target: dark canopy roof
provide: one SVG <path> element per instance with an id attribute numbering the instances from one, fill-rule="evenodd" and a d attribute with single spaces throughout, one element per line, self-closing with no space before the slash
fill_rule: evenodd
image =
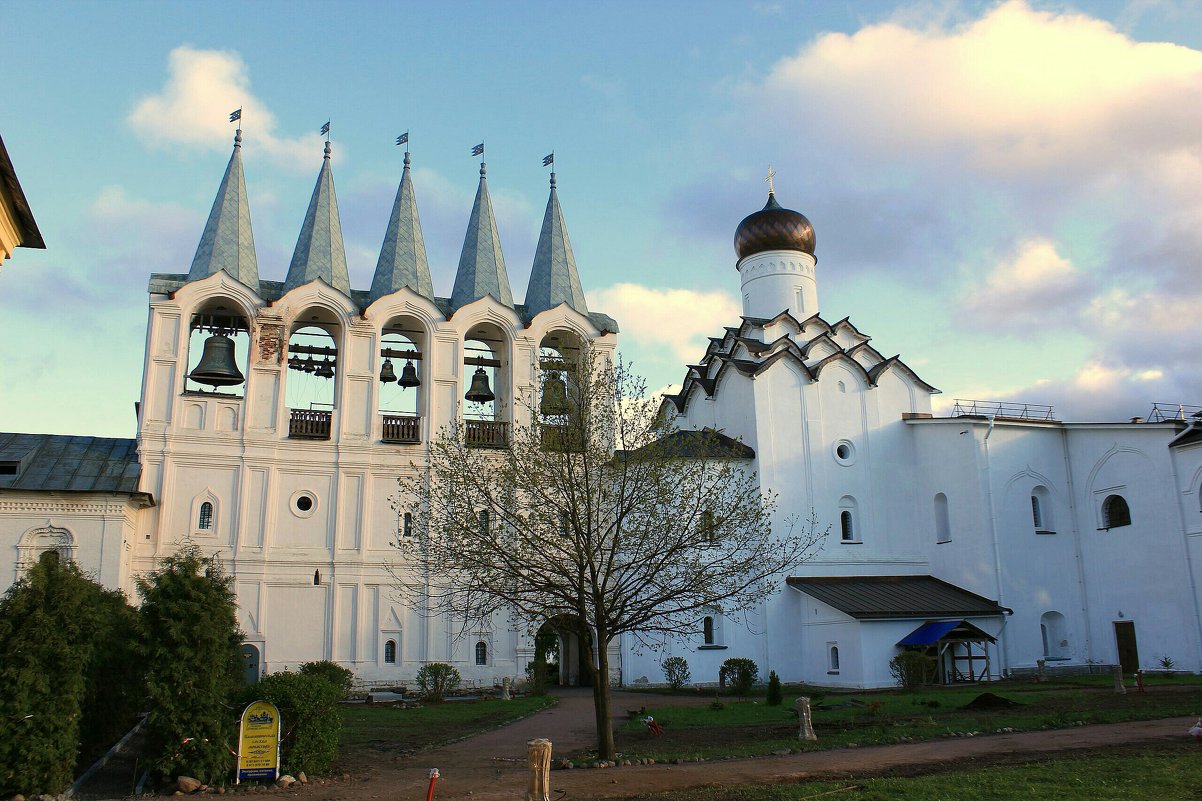
<path id="1" fill-rule="evenodd" d="M 0 464 L 7 468 L 0 476 L 0 489 L 55 491 L 105 492 L 137 494 L 140 471 L 135 440 L 86 436 L 10 433 L 0 433 Z M 15 466 L 15 475 L 7 474 Z"/>
<path id="2" fill-rule="evenodd" d="M 786 580 L 789 585 L 857 619 L 956 617 L 996 616 L 1012 611 L 986 598 L 931 576 L 868 576 L 864 577 L 791 577 Z"/>
<path id="3" fill-rule="evenodd" d="M 898 646 L 928 646 L 945 640 L 978 642 L 987 641 L 994 644 L 997 639 L 965 620 L 951 620 L 949 621 L 929 621 L 923 624 L 897 643 Z"/>

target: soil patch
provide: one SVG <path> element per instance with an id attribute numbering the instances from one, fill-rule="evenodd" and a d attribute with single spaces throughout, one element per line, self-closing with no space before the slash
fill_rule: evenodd
<path id="1" fill-rule="evenodd" d="M 997 695 L 990 692 L 985 692 L 977 696 L 968 703 L 960 707 L 965 710 L 989 710 L 1010 708 L 1022 706 L 1023 704 Z"/>

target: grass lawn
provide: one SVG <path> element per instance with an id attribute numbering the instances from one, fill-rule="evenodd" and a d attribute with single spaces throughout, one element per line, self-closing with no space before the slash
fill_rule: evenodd
<path id="1" fill-rule="evenodd" d="M 978 801 L 1163 801 L 1170 799 L 1202 798 L 1202 746 L 1188 739 L 1132 752 L 1082 756 L 1072 755 L 1016 766 L 1002 766 L 940 773 L 907 778 L 877 778 L 702 789 L 637 796 L 638 801 L 803 801 L 822 797 L 823 801 L 946 801 L 951 798 Z"/>
<path id="2" fill-rule="evenodd" d="M 520 719 L 556 702 L 552 696 L 519 698 L 511 700 L 457 701 L 406 709 L 398 706 L 379 704 L 346 704 L 341 707 L 343 726 L 340 739 L 340 750 L 345 759 L 367 751 L 397 755 L 443 744 Z"/>
<path id="3" fill-rule="evenodd" d="M 1202 714 L 1202 685 L 1168 681 L 1150 684 L 1148 693 L 1115 694 L 1109 685 L 1077 682 L 1035 685 L 1000 682 L 969 687 L 933 688 L 915 692 L 811 693 L 817 742 L 798 742 L 798 723 L 792 707 L 798 693 L 786 694 L 783 706 L 769 706 L 761 699 L 722 698 L 723 709 L 712 709 L 709 705 L 652 707 L 647 710 L 666 731 L 662 736 L 652 736 L 641 722 L 635 719 L 618 727 L 615 737 L 617 750 L 628 758 L 687 759 L 761 755 L 783 750 L 814 750 L 934 739 L 972 733 L 989 734 L 1004 729 L 1023 731 Z M 1016 705 L 984 709 L 962 708 L 983 692 L 990 692 Z"/>

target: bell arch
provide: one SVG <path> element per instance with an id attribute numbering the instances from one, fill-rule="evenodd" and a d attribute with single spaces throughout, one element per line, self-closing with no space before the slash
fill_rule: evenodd
<path id="1" fill-rule="evenodd" d="M 290 327 L 287 350 L 288 356 L 288 371 L 285 386 L 285 401 L 290 411 L 289 438 L 329 439 L 332 419 L 338 396 L 338 376 L 343 369 L 339 361 L 343 326 L 339 315 L 322 306 L 311 306 L 294 318 Z"/>
<path id="2" fill-rule="evenodd" d="M 492 321 L 474 323 L 465 335 L 463 343 L 463 415 L 468 445 L 484 447 L 506 447 L 508 440 L 508 419 L 512 405 L 512 385 L 509 354 L 510 350 L 509 337 L 501 327 Z"/>
<path id="3" fill-rule="evenodd" d="M 250 340 L 249 319 L 239 300 L 215 294 L 201 302 L 190 315 L 186 359 L 187 369 L 184 373 L 182 391 L 186 393 L 218 394 L 227 396 L 244 397 Z"/>
<path id="4" fill-rule="evenodd" d="M 31 529 L 23 534 L 17 544 L 16 578 L 18 579 L 34 566 L 42 554 L 49 551 L 57 553 L 62 562 L 75 560 L 76 542 L 74 534 L 70 530 L 51 524 Z"/>
<path id="5" fill-rule="evenodd" d="M 426 388 L 429 383 L 429 332 L 424 322 L 411 314 L 400 314 L 390 318 L 381 328 L 377 373 L 379 384 L 378 411 L 382 419 L 382 439 L 386 442 L 411 443 L 420 442 L 420 420 L 429 414 Z"/>

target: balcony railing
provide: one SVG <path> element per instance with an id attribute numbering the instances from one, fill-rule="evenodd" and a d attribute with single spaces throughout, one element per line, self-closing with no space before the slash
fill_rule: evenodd
<path id="1" fill-rule="evenodd" d="M 473 447 L 490 448 L 508 448 L 507 436 L 509 423 L 498 421 L 466 420 L 466 444 Z"/>
<path id="2" fill-rule="evenodd" d="M 383 415 L 382 441 L 388 443 L 415 444 L 421 442 L 421 417 L 412 415 Z"/>
<path id="3" fill-rule="evenodd" d="M 300 409 L 291 409 L 288 438 L 326 440 L 330 439 L 332 412 L 328 410 Z"/>

